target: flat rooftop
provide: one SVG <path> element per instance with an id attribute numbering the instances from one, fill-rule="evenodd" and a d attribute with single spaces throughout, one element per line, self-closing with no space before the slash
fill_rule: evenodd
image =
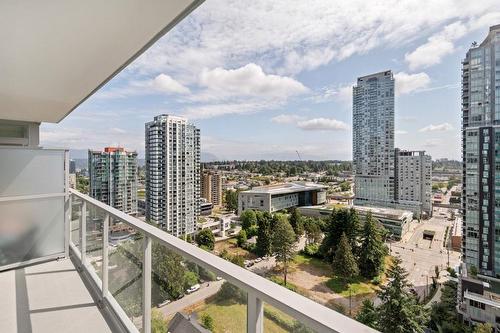
<path id="1" fill-rule="evenodd" d="M 370 210 L 374 217 L 379 217 L 388 218 L 396 220 L 400 220 L 410 215 L 413 216 L 412 212 L 405 210 L 391 208 L 381 207 L 359 206 L 353 206 L 343 205 L 343 207 L 339 205 L 322 205 L 320 206 L 310 206 L 300 207 L 300 209 L 306 209 L 329 210 L 333 210 L 334 208 L 344 208 L 348 209 L 353 208 L 357 211 L 362 213 L 366 213 Z"/>
<path id="2" fill-rule="evenodd" d="M 326 190 L 328 187 L 324 185 L 313 183 L 304 183 L 294 182 L 292 183 L 286 183 L 269 185 L 257 187 L 253 188 L 253 189 L 242 192 L 242 193 L 265 194 L 271 194 L 271 195 L 301 192 L 317 190 Z"/>

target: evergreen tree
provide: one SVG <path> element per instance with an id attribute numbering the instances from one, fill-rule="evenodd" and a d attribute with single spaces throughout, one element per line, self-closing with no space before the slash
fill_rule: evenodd
<path id="1" fill-rule="evenodd" d="M 363 237 L 359 253 L 359 266 L 361 275 L 370 279 L 378 275 L 381 271 L 383 267 L 385 252 L 384 245 L 379 228 L 373 219 L 370 211 L 367 215 L 363 230 Z"/>
<path id="2" fill-rule="evenodd" d="M 359 218 L 357 212 L 353 209 L 347 209 L 344 208 L 340 209 L 334 209 L 326 225 L 325 235 L 321 247 L 321 252 L 330 262 L 336 252 L 336 248 L 339 244 L 341 236 L 344 232 L 346 236 L 353 252 L 356 253 L 358 242 L 358 237 L 360 226 Z"/>
<path id="3" fill-rule="evenodd" d="M 257 223 L 258 223 L 257 235 L 256 250 L 257 255 L 262 257 L 271 254 L 271 245 L 272 231 L 271 226 L 272 218 L 271 214 L 266 212 L 267 213 L 257 215 L 258 219 Z"/>
<path id="4" fill-rule="evenodd" d="M 289 221 L 297 237 L 298 238 L 303 235 L 304 231 L 303 218 L 298 209 L 294 208 L 293 207 L 290 217 L 290 221 Z"/>
<path id="5" fill-rule="evenodd" d="M 355 257 L 352 253 L 351 247 L 345 234 L 346 233 L 342 233 L 339 244 L 336 250 L 333 262 L 333 268 L 336 273 L 343 278 L 347 280 L 357 275 L 359 272 Z"/>
<path id="6" fill-rule="evenodd" d="M 306 237 L 306 243 L 309 244 L 316 244 L 320 242 L 321 240 L 322 232 L 319 224 L 316 219 L 311 218 L 307 218 L 305 219 L 304 220 L 304 229 Z"/>
<path id="7" fill-rule="evenodd" d="M 294 232 L 292 227 L 288 221 L 286 216 L 281 214 L 275 214 L 273 221 L 272 247 L 272 251 L 276 257 L 276 261 L 281 263 L 283 265 L 283 269 L 284 285 L 286 286 L 287 281 L 287 277 L 289 262 L 292 260 L 296 253 L 295 245 L 296 241 L 296 236 Z"/>
<path id="8" fill-rule="evenodd" d="M 418 299 L 408 291 L 410 286 L 407 280 L 408 273 L 401 266 L 401 258 L 395 258 L 393 264 L 388 272 L 389 283 L 385 286 L 377 293 L 382 303 L 377 309 L 379 316 L 379 330 L 386 333 L 421 333 L 425 332 L 429 317 L 427 309 L 421 304 L 419 304 Z"/>
<path id="9" fill-rule="evenodd" d="M 360 311 L 356 316 L 356 320 L 372 328 L 377 329 L 378 318 L 378 314 L 373 302 L 373 301 L 369 299 L 365 299 L 362 304 Z"/>

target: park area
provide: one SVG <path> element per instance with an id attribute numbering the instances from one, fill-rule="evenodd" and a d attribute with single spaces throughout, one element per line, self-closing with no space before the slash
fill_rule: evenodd
<path id="1" fill-rule="evenodd" d="M 287 288 L 313 300 L 345 314 L 349 313 L 350 302 L 349 298 L 351 298 L 351 313 L 355 316 L 364 299 L 374 299 L 379 288 L 378 285 L 385 282 L 385 274 L 383 273 L 378 278 L 371 280 L 358 276 L 349 280 L 349 282 L 335 275 L 332 269 L 331 265 L 320 259 L 299 254 L 297 254 L 289 268 L 289 272 L 287 276 Z M 283 277 L 278 267 L 271 272 L 270 279 L 279 284 L 283 284 Z M 385 262 L 385 267 L 389 266 L 391 262 L 390 257 L 386 257 Z"/>

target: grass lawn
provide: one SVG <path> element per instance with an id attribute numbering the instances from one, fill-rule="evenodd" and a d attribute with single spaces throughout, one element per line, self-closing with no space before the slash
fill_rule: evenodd
<path id="1" fill-rule="evenodd" d="M 359 276 L 352 279 L 346 283 L 342 278 L 335 276 L 326 282 L 326 284 L 331 290 L 347 298 L 350 294 L 353 296 L 373 293 L 377 291 L 379 287 L 371 282 L 373 281 L 360 276 Z M 390 256 L 386 256 L 384 260 L 384 272 L 379 275 L 381 283 L 385 283 L 386 279 L 385 273 L 392 262 L 392 258 Z"/>
<path id="2" fill-rule="evenodd" d="M 217 253 L 221 253 L 225 248 L 227 250 L 229 254 L 234 255 L 242 256 L 245 259 L 254 259 L 258 256 L 248 251 L 237 246 L 237 242 L 236 238 L 232 238 L 230 239 L 218 242 L 215 243 L 215 247 L 214 251 Z"/>
<path id="3" fill-rule="evenodd" d="M 247 315 L 247 308 L 246 304 L 233 303 L 229 302 L 222 303 L 218 302 L 214 302 L 206 305 L 197 313 L 200 319 L 203 314 L 208 314 L 214 319 L 215 329 L 215 333 L 236 332 L 246 332 L 247 327 L 247 323 L 246 319 Z M 265 332 L 276 333 L 285 333 L 287 331 L 265 316 L 264 323 L 264 328 Z M 279 310 L 273 309 L 273 313 Z M 266 310 L 268 307 L 266 304 Z M 284 313 L 283 316 L 287 316 Z"/>
<path id="4" fill-rule="evenodd" d="M 301 265 L 310 265 L 315 267 L 319 269 L 322 269 L 328 272 L 331 271 L 331 266 L 327 263 L 321 259 L 307 256 L 301 254 L 297 254 L 294 258 L 294 263 L 290 266 L 295 267 Z"/>
<path id="5" fill-rule="evenodd" d="M 369 280 L 362 277 L 357 277 L 352 279 L 346 283 L 342 278 L 335 276 L 327 281 L 326 284 L 331 290 L 338 294 L 345 297 L 349 297 L 350 293 L 353 296 L 373 293 L 378 288 L 372 284 Z"/>

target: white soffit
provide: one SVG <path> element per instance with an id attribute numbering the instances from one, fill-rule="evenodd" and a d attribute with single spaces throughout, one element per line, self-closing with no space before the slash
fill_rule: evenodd
<path id="1" fill-rule="evenodd" d="M 204 1 L 200 0 L 49 0 L 45 1 L 33 0 L 1 0 L 0 8 L 0 119 L 39 122 L 59 122 L 74 109 L 156 41 L 194 9 Z"/>

